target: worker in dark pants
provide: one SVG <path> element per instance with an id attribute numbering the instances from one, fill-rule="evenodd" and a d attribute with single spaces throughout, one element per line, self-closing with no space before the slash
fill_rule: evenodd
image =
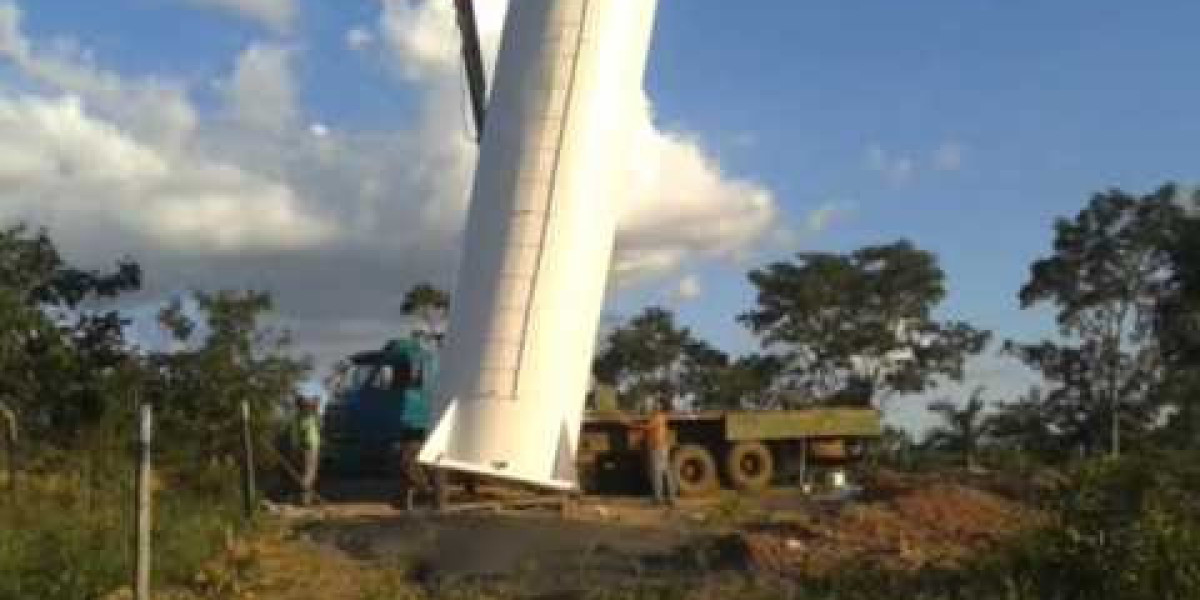
<path id="1" fill-rule="evenodd" d="M 425 468 L 417 461 L 423 442 L 423 437 L 420 432 L 406 432 L 395 448 L 401 494 L 398 504 L 406 510 L 414 510 L 417 495 L 428 493 L 431 488 L 431 479 Z"/>

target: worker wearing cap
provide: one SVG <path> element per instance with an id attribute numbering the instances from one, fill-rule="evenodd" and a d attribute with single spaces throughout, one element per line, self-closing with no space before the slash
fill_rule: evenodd
<path id="1" fill-rule="evenodd" d="M 319 410 L 320 398 L 315 394 L 297 394 L 296 413 L 293 425 L 293 446 L 297 451 L 302 462 L 301 484 L 302 488 L 302 503 L 309 506 L 313 501 L 318 474 L 321 438 Z"/>

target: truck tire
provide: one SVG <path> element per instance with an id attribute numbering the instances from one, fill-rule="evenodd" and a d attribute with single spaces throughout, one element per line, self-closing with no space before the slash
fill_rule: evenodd
<path id="1" fill-rule="evenodd" d="M 719 481 L 716 463 L 711 454 L 706 448 L 698 445 L 684 445 L 676 450 L 671 459 L 671 467 L 676 479 L 681 496 L 697 496 L 709 494 L 719 489 Z"/>
<path id="2" fill-rule="evenodd" d="M 774 473 L 773 457 L 769 448 L 764 443 L 753 441 L 746 441 L 735 444 L 727 454 L 725 463 L 726 473 L 730 482 L 736 489 L 748 491 L 755 491 L 764 489 L 770 486 Z"/>

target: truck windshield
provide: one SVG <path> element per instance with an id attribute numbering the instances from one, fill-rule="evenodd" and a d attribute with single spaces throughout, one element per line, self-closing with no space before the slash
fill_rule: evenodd
<path id="1" fill-rule="evenodd" d="M 370 364 L 359 364 L 352 367 L 347 375 L 346 384 L 347 391 L 356 391 L 361 389 L 370 382 L 372 376 L 378 368 L 378 365 Z"/>

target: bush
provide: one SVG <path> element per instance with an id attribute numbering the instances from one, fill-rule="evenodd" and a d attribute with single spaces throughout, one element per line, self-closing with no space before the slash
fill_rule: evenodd
<path id="1" fill-rule="evenodd" d="M 1200 497 L 1200 469 L 1194 457 L 1160 452 L 1118 460 L 1102 460 L 1084 465 L 1054 499 L 1060 521 L 1013 550 L 1010 567 L 1024 586 L 1036 591 L 1039 598 L 1149 600 L 1200 598 L 1200 512 L 1195 504 Z"/>

